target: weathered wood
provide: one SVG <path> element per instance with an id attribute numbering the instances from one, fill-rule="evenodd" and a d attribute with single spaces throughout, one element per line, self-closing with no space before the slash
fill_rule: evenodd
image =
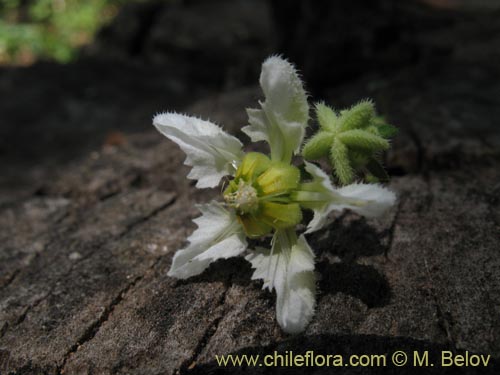
<path id="1" fill-rule="evenodd" d="M 492 355 L 492 364 L 478 373 L 498 373 L 500 353 L 500 259 L 499 255 L 500 199 L 500 132 L 500 70 L 483 56 L 473 61 L 463 52 L 431 75 L 426 64 L 400 70 L 390 77 L 369 75 L 325 91 L 324 99 L 340 107 L 367 96 L 373 97 L 382 113 L 401 130 L 385 160 L 392 177 L 390 186 L 399 194 L 398 206 L 382 219 L 366 220 L 348 212 L 336 217 L 328 228 L 308 238 L 317 255 L 318 303 L 316 314 L 306 332 L 296 337 L 284 335 L 275 321 L 275 297 L 251 279 L 251 266 L 241 258 L 217 262 L 200 276 L 182 282 L 165 276 L 172 258 L 195 227 L 191 220 L 199 214 L 193 204 L 218 197 L 218 189 L 198 191 L 185 177 L 184 154 L 172 143 L 148 128 L 152 104 L 120 108 L 120 118 L 136 117 L 141 124 L 136 133 L 119 133 L 103 142 L 105 131 L 94 124 L 97 139 L 87 139 L 70 162 L 61 162 L 65 151 L 54 150 L 56 162 L 48 160 L 49 146 L 40 146 L 32 155 L 47 156 L 40 165 L 17 160 L 3 179 L 0 219 L 0 374 L 154 374 L 239 372 L 256 373 L 303 373 L 303 369 L 219 368 L 214 355 L 315 350 L 323 354 L 381 354 L 401 350 L 428 350 L 435 359 L 443 348 Z M 217 121 L 235 134 L 246 121 L 245 108 L 255 106 L 260 94 L 256 86 L 210 95 L 185 110 Z M 371 368 L 376 373 L 420 373 L 421 368 Z M 39 126 L 61 120 L 56 113 L 40 114 Z M 85 122 L 85 111 L 77 111 L 73 125 Z M 331 373 L 332 369 L 317 367 L 306 370 L 321 374 Z M 455 368 L 452 373 L 476 373 L 475 368 Z M 84 108 L 91 106 L 87 97 L 76 100 Z M 103 106 L 97 103 L 92 116 L 98 118 Z M 441 374 L 446 370 L 436 366 L 427 372 Z M 18 167 L 30 164 L 27 177 Z M 151 87 L 137 82 L 140 93 Z M 127 100 L 121 97 L 114 105 L 126 105 Z M 181 97 L 173 106 L 189 100 Z M 346 367 L 334 372 L 353 372 Z M 14 139 L 24 139 L 19 130 Z M 151 73 L 143 72 L 138 81 Z"/>

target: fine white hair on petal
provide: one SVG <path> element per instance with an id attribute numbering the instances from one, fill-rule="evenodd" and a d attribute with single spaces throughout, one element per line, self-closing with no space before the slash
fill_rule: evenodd
<path id="1" fill-rule="evenodd" d="M 309 117 L 309 107 L 306 94 L 301 80 L 294 66 L 279 56 L 271 56 L 263 62 L 260 78 L 260 84 L 266 99 L 261 105 L 262 109 L 248 109 L 249 125 L 241 129 L 255 142 L 263 140 L 268 142 L 270 146 L 272 159 L 290 162 L 293 153 L 299 152 Z"/>
<path id="2" fill-rule="evenodd" d="M 313 181 L 319 184 L 319 188 L 324 191 L 335 193 L 335 188 L 334 188 L 328 175 L 320 168 L 314 164 L 310 162 L 304 161 L 306 171 L 313 177 Z"/>
<path id="3" fill-rule="evenodd" d="M 317 191 L 326 193 L 324 197 L 334 197 L 336 193 L 329 177 L 321 168 L 312 163 L 305 161 L 305 170 L 311 175 L 316 186 Z M 325 201 L 312 210 L 314 214 L 313 219 L 309 222 L 305 233 L 311 233 L 320 229 L 324 226 L 331 210 L 329 210 L 329 201 Z"/>
<path id="4" fill-rule="evenodd" d="M 212 202 L 211 203 L 197 206 L 203 214 L 193 221 L 199 226 L 188 239 L 189 245 L 185 248 L 177 251 L 174 257 L 168 276 L 184 279 L 200 274 L 213 262 L 218 259 L 238 256 L 246 250 L 247 244 L 243 231 L 233 212 L 227 211 L 220 203 Z"/>
<path id="5" fill-rule="evenodd" d="M 260 80 L 260 84 L 266 98 L 266 102 L 270 110 L 281 115 L 285 121 L 303 123 L 307 122 L 309 115 L 309 109 L 306 92 L 303 87 L 303 84 L 294 66 L 283 58 L 276 56 L 271 56 L 263 62 Z"/>
<path id="6" fill-rule="evenodd" d="M 317 231 L 324 227 L 327 221 L 330 211 L 328 211 L 328 206 L 326 205 L 321 209 L 315 209 L 313 219 L 308 223 L 307 230 L 304 232 L 307 234 Z"/>
<path id="7" fill-rule="evenodd" d="M 285 332 L 295 334 L 304 331 L 313 316 L 316 302 L 315 295 L 314 255 L 303 234 L 298 239 L 293 229 L 275 231 L 271 250 L 260 248 L 247 255 L 246 259 L 250 262 L 255 270 L 252 279 L 263 279 L 263 287 L 271 290 L 275 289 L 277 294 L 276 311 L 277 321 Z"/>
<path id="8" fill-rule="evenodd" d="M 242 143 L 235 137 L 228 134 L 218 126 L 210 122 L 198 118 L 175 113 L 163 113 L 156 115 L 153 119 L 153 124 L 162 134 L 179 145 L 186 154 L 185 164 L 193 167 L 187 178 L 198 180 L 196 187 L 201 188 L 217 186 L 221 178 L 234 172 L 235 165 L 239 164 L 243 156 Z"/>
<path id="9" fill-rule="evenodd" d="M 332 204 L 332 209 L 337 209 L 348 208 L 360 214 L 369 218 L 377 217 L 382 215 L 391 207 L 395 204 L 396 196 L 394 192 L 378 184 L 352 184 L 347 186 L 337 189 L 337 193 L 344 199 L 340 199 L 339 204 Z M 360 205 L 355 202 L 360 200 Z"/>
<path id="10" fill-rule="evenodd" d="M 305 169 L 312 177 L 317 191 L 325 192 L 324 196 L 328 197 L 322 204 L 318 204 L 314 211 L 313 219 L 309 222 L 306 233 L 310 233 L 321 229 L 325 224 L 330 213 L 335 210 L 340 211 L 346 209 L 350 209 L 359 214 L 369 218 L 377 217 L 384 214 L 387 210 L 395 204 L 396 196 L 392 191 L 378 184 L 353 184 L 339 188 L 334 188 L 331 183 L 330 179 L 325 172 L 315 165 L 305 161 Z"/>

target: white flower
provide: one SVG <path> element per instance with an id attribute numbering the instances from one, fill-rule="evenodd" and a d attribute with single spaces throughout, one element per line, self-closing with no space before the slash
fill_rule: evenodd
<path id="1" fill-rule="evenodd" d="M 310 233 L 321 229 L 325 224 L 329 214 L 334 210 L 341 211 L 344 209 L 351 209 L 359 214 L 370 218 L 379 216 L 385 213 L 388 209 L 394 205 L 396 198 L 395 194 L 386 188 L 376 184 L 353 184 L 338 188 L 333 187 L 328 176 L 317 166 L 309 162 L 305 162 L 305 169 L 313 178 L 312 182 L 303 184 L 299 192 L 295 194 L 295 199 L 301 202 L 302 206 L 312 209 L 314 213 L 313 219 L 309 222 L 306 233 Z"/>
<path id="2" fill-rule="evenodd" d="M 270 156 L 255 152 L 244 154 L 241 142 L 211 122 L 175 113 L 163 113 L 154 117 L 153 123 L 160 132 L 179 145 L 186 154 L 185 163 L 193 168 L 187 177 L 197 180 L 197 188 L 216 187 L 224 176 L 232 176 L 223 192 L 224 203 L 213 202 L 198 206 L 202 215 L 193 221 L 199 226 L 188 239 L 189 245 L 175 253 L 168 275 L 182 279 L 201 274 L 215 260 L 241 255 L 248 248 L 246 237 L 257 238 L 273 233 L 270 250 L 260 247 L 245 256 L 255 270 L 251 279 L 263 279 L 263 288 L 276 292 L 276 318 L 283 330 L 288 333 L 302 332 L 311 320 L 315 307 L 315 290 L 314 255 L 304 236 L 297 237 L 295 226 L 302 221 L 302 208 L 314 210 L 314 216 L 306 232 L 313 232 L 321 227 L 332 210 L 351 209 L 366 216 L 378 216 L 395 202 L 394 194 L 381 186 L 357 184 L 335 189 L 326 174 L 313 164 L 305 162 L 306 171 L 312 176 L 312 182 L 302 182 L 300 170 L 291 164 L 292 156 L 300 151 L 309 116 L 307 96 L 295 68 L 281 57 L 271 57 L 263 63 L 260 84 L 266 98 L 259 109 L 248 109 L 249 125 L 242 129 L 254 141 L 266 141 L 270 148 Z"/>
<path id="3" fill-rule="evenodd" d="M 311 319 L 315 304 L 314 256 L 304 237 L 297 238 L 294 227 L 301 218 L 300 205 L 287 201 L 291 189 L 295 189 L 299 182 L 299 170 L 290 165 L 292 155 L 299 151 L 307 124 L 309 107 L 302 84 L 293 66 L 279 57 L 271 57 L 263 63 L 260 83 L 266 98 L 261 110 L 248 110 L 250 125 L 243 129 L 253 141 L 266 140 L 270 145 L 271 159 L 261 154 L 255 153 L 244 155 L 241 142 L 214 124 L 197 118 L 174 113 L 163 113 L 154 117 L 153 123 L 160 132 L 180 146 L 187 156 L 185 164 L 193 167 L 187 178 L 198 180 L 197 188 L 215 187 L 225 175 L 230 175 L 234 177 L 224 196 L 226 205 L 215 202 L 198 206 L 203 215 L 193 221 L 199 226 L 188 239 L 190 245 L 176 252 L 168 276 L 184 279 L 200 274 L 215 260 L 241 255 L 247 248 L 246 235 L 261 234 L 274 230 L 271 250 L 260 248 L 246 257 L 256 269 L 252 279 L 264 278 L 264 287 L 277 292 L 277 320 L 284 331 L 294 333 L 302 331 Z"/>

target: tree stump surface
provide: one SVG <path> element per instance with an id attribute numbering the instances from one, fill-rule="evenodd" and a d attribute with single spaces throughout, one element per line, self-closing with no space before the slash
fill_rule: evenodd
<path id="1" fill-rule="evenodd" d="M 0 221 L 0 374 L 92 374 L 263 373 L 304 373 L 302 368 L 220 368 L 214 355 L 314 351 L 319 354 L 391 354 L 395 351 L 428 350 L 436 364 L 442 349 L 492 355 L 488 368 L 426 368 L 427 373 L 498 373 L 500 356 L 500 133 L 500 68 L 495 62 L 464 48 L 432 74 L 422 65 L 402 69 L 380 79 L 370 74 L 328 89 L 323 97 L 334 106 L 343 107 L 365 97 L 373 97 L 382 115 L 401 129 L 385 159 L 392 180 L 389 185 L 398 195 L 398 205 L 382 219 L 366 220 L 348 212 L 335 216 L 328 228 L 307 237 L 316 254 L 318 281 L 316 314 L 305 332 L 297 336 L 285 335 L 275 320 L 275 295 L 261 289 L 261 282 L 250 280 L 252 269 L 242 257 L 217 262 L 199 276 L 181 282 L 166 275 L 173 255 L 195 228 L 192 219 L 200 215 L 194 205 L 219 197 L 219 190 L 199 190 L 185 176 L 184 155 L 177 146 L 153 130 L 150 121 L 155 110 L 175 108 L 216 121 L 236 135 L 246 122 L 245 107 L 255 107 L 261 95 L 258 87 L 233 88 L 219 94 L 212 91 L 199 101 L 186 96 L 176 99 L 176 86 L 160 85 L 149 70 L 128 66 L 113 79 L 106 79 L 109 64 L 84 62 L 66 67 L 41 65 L 21 71 L 2 71 L 1 96 L 17 99 L 0 105 L 1 117 L 24 120 L 11 125 L 12 143 L 2 162 Z M 41 74 L 53 76 L 54 97 L 44 96 L 46 86 L 28 83 Z M 65 90 L 99 75 L 103 80 L 68 96 Z M 421 373 L 422 368 L 372 368 L 375 373 Z M 353 369 L 314 367 L 306 370 L 314 374 L 349 373 Z M 23 114 L 23 106 L 37 105 L 36 116 Z M 112 108 L 104 99 L 118 90 Z M 124 120 L 133 131 L 115 131 Z M 75 137 L 67 136 L 73 126 L 79 127 Z M 122 76 L 130 85 L 116 87 Z M 131 85 L 135 89 L 130 100 L 126 91 Z M 64 160 L 69 151 L 75 151 L 70 160 Z"/>

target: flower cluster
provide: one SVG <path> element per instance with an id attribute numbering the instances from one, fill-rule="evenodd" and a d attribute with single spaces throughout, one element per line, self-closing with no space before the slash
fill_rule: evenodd
<path id="1" fill-rule="evenodd" d="M 304 158 L 315 159 L 329 153 L 335 167 L 336 153 L 344 153 L 352 159 L 354 154 L 346 146 L 353 145 L 368 162 L 372 152 L 386 149 L 389 143 L 380 133 L 369 102 L 360 103 L 361 109 L 356 107 L 337 116 L 332 110 L 322 104 L 316 106 L 321 131 L 304 146 L 303 141 L 309 118 L 309 106 L 303 85 L 293 65 L 280 57 L 272 56 L 263 63 L 260 82 L 265 98 L 258 109 L 248 109 L 249 125 L 242 129 L 253 142 L 264 141 L 269 145 L 270 155 L 256 152 L 245 153 L 241 142 L 211 122 L 175 113 L 163 113 L 154 117 L 153 124 L 164 135 L 178 144 L 187 156 L 185 164 L 192 167 L 188 177 L 197 181 L 197 188 L 217 187 L 223 177 L 229 176 L 229 181 L 220 200 L 198 206 L 202 215 L 193 221 L 199 226 L 188 239 L 190 245 L 176 252 L 168 276 L 184 279 L 200 274 L 214 261 L 244 254 L 255 270 L 251 279 L 263 279 L 263 288 L 276 292 L 276 316 L 279 324 L 286 333 L 297 333 L 303 331 L 312 318 L 315 307 L 315 290 L 314 255 L 304 235 L 323 228 L 331 211 L 349 209 L 368 217 L 379 216 L 395 203 L 395 194 L 378 184 L 355 183 L 338 188 L 334 187 L 329 176 L 315 164 L 305 161 L 302 172 L 292 162 L 292 157 L 302 152 Z M 314 215 L 305 232 L 299 235 L 295 228 L 303 220 L 302 211 L 306 209 L 312 210 Z M 270 237 L 270 248 L 248 249 L 247 238 L 265 238 Z M 340 177 L 342 182 L 350 182 L 350 178 Z"/>

